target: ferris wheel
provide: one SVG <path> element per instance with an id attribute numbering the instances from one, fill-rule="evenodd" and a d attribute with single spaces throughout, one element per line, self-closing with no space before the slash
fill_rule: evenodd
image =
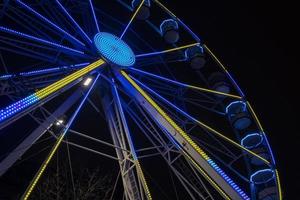
<path id="1" fill-rule="evenodd" d="M 1 60 L 0 89 L 0 177 L 8 171 L 27 154 L 33 146 L 47 135 L 56 140 L 23 194 L 22 199 L 29 199 L 42 179 L 44 173 L 62 144 L 66 144 L 111 160 L 119 166 L 124 199 L 175 199 L 198 199 L 269 200 L 282 199 L 279 177 L 272 151 L 262 125 L 243 92 L 226 68 L 214 54 L 184 22 L 158 0 L 60 0 L 46 1 L 24 0 L 5 0 L 0 3 L 0 56 Z M 111 147 L 114 151 L 114 155 L 65 139 L 72 135 Z M 106 124 L 109 131 L 103 131 L 100 125 L 93 134 L 74 129 L 74 124 L 85 123 L 86 127 L 95 120 Z M 104 116 L 97 119 L 87 119 L 80 121 L 80 115 L 88 103 L 96 114 L 103 111 Z M 159 172 L 160 176 L 170 173 L 170 177 L 153 180 L 152 174 Z M 167 192 L 157 188 L 159 184 L 173 184 Z M 105 134 L 110 135 L 110 141 L 105 141 L 100 138 Z"/>

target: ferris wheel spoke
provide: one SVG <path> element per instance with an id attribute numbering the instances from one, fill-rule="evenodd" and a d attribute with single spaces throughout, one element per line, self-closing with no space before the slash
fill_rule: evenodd
<path id="1" fill-rule="evenodd" d="M 137 113 L 137 111 L 132 109 L 132 107 L 128 103 L 124 103 L 127 112 L 131 118 L 133 120 L 140 130 L 152 144 L 169 166 L 173 173 L 178 179 L 192 199 L 199 199 L 197 198 L 207 199 L 211 197 L 210 192 L 205 185 L 201 179 L 194 170 L 190 168 L 192 171 L 185 167 L 185 172 L 189 171 L 190 173 L 188 179 L 184 176 L 186 175 L 182 170 L 183 165 L 181 158 L 183 158 L 182 154 L 177 150 L 176 145 L 165 140 L 161 135 L 160 131 L 165 132 L 164 126 L 160 129 L 155 126 L 152 121 L 150 116 L 146 114 L 143 108 L 135 103 L 135 105 L 138 109 L 140 113 Z M 198 198 L 193 194 L 193 190 L 198 196 Z M 169 154 L 176 154 L 172 156 Z"/>
<path id="2" fill-rule="evenodd" d="M 77 46 L 79 46 L 78 45 L 83 47 L 86 45 L 80 41 L 57 25 L 39 13 L 26 4 L 20 0 L 16 0 L 19 4 L 20 5 L 32 13 L 36 16 L 50 25 L 61 33 L 72 43 Z"/>
<path id="3" fill-rule="evenodd" d="M 139 11 L 143 5 L 145 1 L 146 0 L 142 0 L 141 2 L 135 11 L 126 27 L 125 28 L 120 37 L 121 40 L 126 33 L 131 24 L 135 18 Z"/>
<path id="4" fill-rule="evenodd" d="M 186 117 L 190 120 L 212 133 L 226 141 L 251 155 L 256 157 L 261 160 L 266 164 L 269 165 L 270 163 L 270 162 L 260 156 L 248 149 L 244 147 L 238 143 L 231 139 L 226 136 L 213 128 L 202 122 L 193 117 L 186 112 L 179 108 L 168 100 L 163 97 L 136 79 L 132 78 L 132 79 L 138 83 L 149 92 L 153 94 L 173 108 Z"/>
<path id="5" fill-rule="evenodd" d="M 221 68 L 232 83 L 237 90 L 239 92 L 240 96 L 245 97 L 245 96 L 243 92 L 236 82 L 232 76 L 228 71 L 226 68 L 214 53 L 204 44 L 203 47 L 208 54 L 212 57 Z"/>
<path id="6" fill-rule="evenodd" d="M 12 74 L 13 73 L 7 73 L 3 75 L 0 76 L 0 80 L 7 80 L 18 76 L 29 77 L 34 76 L 45 75 L 53 73 L 62 72 L 68 70 L 73 70 L 80 69 L 81 67 L 89 65 L 90 63 L 86 62 L 88 63 L 81 63 L 69 65 L 59 66 L 55 67 L 51 67 L 43 69 L 39 69 L 35 70 L 21 72 Z"/>
<path id="7" fill-rule="evenodd" d="M 92 1 L 93 0 L 89 0 L 89 3 L 92 14 L 94 20 L 95 26 L 96 24 L 96 28 L 99 34 L 100 31 L 98 22 L 95 12 L 94 7 Z"/>
<path id="8" fill-rule="evenodd" d="M 171 134 L 173 139 L 177 141 L 178 147 L 184 153 L 186 158 L 192 162 L 199 171 L 224 198 L 233 199 L 250 199 L 242 189 L 221 169 L 190 137 L 187 133 L 180 128 L 158 105 L 132 78 L 129 77 L 125 71 L 121 70 L 120 72 L 117 71 L 115 72 L 118 79 L 125 88 L 133 95 L 143 108 L 147 110 L 152 116 L 156 116 L 155 120 L 160 124 Z"/>
<path id="9" fill-rule="evenodd" d="M 221 92 L 214 90 L 209 89 L 195 86 L 179 82 L 179 81 L 172 80 L 158 75 L 154 74 L 138 69 L 134 68 L 130 68 L 130 71 L 136 72 L 142 74 L 158 79 L 174 84 L 182 87 L 192 89 L 203 92 L 209 93 L 216 94 L 224 96 L 229 97 L 236 99 L 242 99 L 242 97 L 234 95 Z"/>
<path id="10" fill-rule="evenodd" d="M 71 108 L 79 99 L 82 95 L 81 96 L 82 90 L 78 89 L 59 106 L 55 111 L 51 113 L 41 121 L 42 122 L 36 120 L 33 115 L 31 115 L 32 119 L 38 122 L 39 126 L 34 130 L 21 142 L 11 151 L 9 152 L 7 156 L 1 160 L 0 165 L 0 176 L 1 176 L 19 159 L 26 153 L 28 149 L 40 139 L 47 131 L 49 127 L 50 127 L 57 122 L 59 118 Z"/>
<path id="11" fill-rule="evenodd" d="M 140 58 L 152 56 L 155 56 L 164 54 L 176 51 L 189 48 L 191 47 L 200 45 L 200 43 L 195 43 L 191 44 L 182 46 L 169 49 L 161 51 L 148 53 L 140 54 L 136 55 L 136 58 Z"/>
<path id="12" fill-rule="evenodd" d="M 123 123 L 125 134 L 126 132 L 127 139 L 130 147 L 131 153 L 135 162 L 136 168 L 137 173 L 139 177 L 139 180 L 143 186 L 144 191 L 147 199 L 149 200 L 153 199 L 152 198 L 148 185 L 148 184 L 146 180 L 141 166 L 137 156 L 136 153 L 136 152 L 131 136 L 127 122 L 120 99 L 116 86 L 114 85 L 112 89 L 113 91 L 113 95 L 119 110 L 120 117 Z"/>
<path id="13" fill-rule="evenodd" d="M 78 63 L 80 64 L 76 64 L 67 66 L 61 66 L 42 69 L 29 71 L 13 74 L 8 74 L 0 75 L 0 96 L 11 95 L 18 93 L 22 93 L 23 90 L 31 91 L 45 87 L 58 80 L 62 76 L 66 73 L 70 73 L 82 68 L 84 66 L 86 66 L 90 63 Z M 23 87 L 16 87 L 16 85 L 21 86 Z"/>
<path id="14" fill-rule="evenodd" d="M 145 199 L 152 200 L 151 194 L 142 169 L 138 159 L 129 128 L 127 124 L 127 120 L 124 114 L 123 109 L 118 91 L 113 80 L 110 80 L 111 86 L 109 87 L 111 92 L 104 93 L 106 94 L 102 101 L 106 116 L 108 122 L 111 135 L 115 146 L 119 146 L 121 148 L 115 148 L 117 155 L 120 160 L 119 163 L 120 167 L 121 175 L 123 182 L 124 192 L 127 198 L 132 199 Z M 125 151 L 120 149 L 125 149 Z"/>
<path id="15" fill-rule="evenodd" d="M 74 19 L 69 13 L 66 9 L 61 3 L 60 0 L 56 0 L 57 5 L 58 4 L 60 8 L 76 27 L 79 31 L 79 32 L 83 39 L 84 39 L 90 44 L 92 44 L 92 40 L 89 37 L 81 27 Z"/>
<path id="16" fill-rule="evenodd" d="M 75 84 L 79 82 L 82 77 L 90 73 L 96 69 L 104 65 L 105 62 L 101 59 L 73 73 L 54 83 L 32 94 L 27 97 L 20 100 L 6 107 L 0 111 L 0 128 L 2 128 L 18 118 L 24 115 L 31 110 L 32 110 L 39 106 L 39 104 L 44 103 L 54 97 L 55 93 L 61 91 L 59 90 L 67 89 L 71 87 Z"/>
<path id="17" fill-rule="evenodd" d="M 41 43 L 45 45 L 48 45 L 59 49 L 66 53 L 73 55 L 74 55 L 74 52 L 77 55 L 84 55 L 84 52 L 82 51 L 77 50 L 60 44 L 46 40 L 41 38 L 35 37 L 35 36 L 24 33 L 17 31 L 14 30 L 6 27 L 0 26 L 0 30 L 1 32 L 5 32 L 10 34 L 15 35 L 19 37 L 31 40 L 36 42 Z M 30 45 L 29 43 L 28 45 Z"/>
<path id="18" fill-rule="evenodd" d="M 90 93 L 94 87 L 100 75 L 98 74 L 93 83 L 87 92 L 77 108 L 71 117 L 66 126 L 62 131 L 56 142 L 45 160 L 40 168 L 34 177 L 32 181 L 26 190 L 22 197 L 22 199 L 27 200 L 30 196 L 36 185 L 43 174 L 45 170 L 50 162 L 52 158 L 58 149 L 64 138 L 69 129 L 72 125 L 75 120 L 81 109 L 85 103 Z"/>
<path id="19" fill-rule="evenodd" d="M 4 44 L 10 45 L 12 47 L 5 46 L 1 44 L 0 49 L 1 50 L 8 52 L 11 52 L 15 54 L 20 55 L 38 60 L 44 61 L 50 63 L 66 64 L 62 61 L 57 61 L 56 57 L 52 56 L 47 55 L 49 54 L 42 53 L 32 50 L 31 50 L 28 48 L 26 48 L 19 46 L 16 48 L 15 43 L 11 43 L 6 41 L 4 41 L 1 39 L 0 38 L 0 42 Z M 28 44 L 27 42 L 26 46 Z M 32 45 L 31 43 L 30 45 Z"/>

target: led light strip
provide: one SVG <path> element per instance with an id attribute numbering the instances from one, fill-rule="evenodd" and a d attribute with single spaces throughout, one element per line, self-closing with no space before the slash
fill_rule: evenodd
<path id="1" fill-rule="evenodd" d="M 25 192 L 21 199 L 24 200 L 28 200 L 31 194 L 39 180 L 43 174 L 49 163 L 53 157 L 63 140 L 66 134 L 73 123 L 76 117 L 83 106 L 90 93 L 94 87 L 100 75 L 101 74 L 98 74 L 93 83 L 86 94 L 74 113 L 70 119 L 68 123 L 64 128 L 63 132 L 62 133 L 57 139 L 56 143 L 55 144 L 48 155 L 48 156 L 44 162 L 43 163 L 41 167 L 38 171 L 33 180 L 28 187 Z"/>
<path id="2" fill-rule="evenodd" d="M 0 31 L 1 31 L 9 33 L 23 37 L 28 39 L 37 41 L 38 42 L 45 43 L 45 44 L 60 48 L 65 49 L 63 50 L 67 50 L 80 54 L 84 54 L 84 52 L 83 51 L 79 51 L 75 49 L 62 45 L 57 43 L 46 40 L 27 34 L 17 31 L 10 29 L 6 27 L 0 26 Z"/>
<path id="3" fill-rule="evenodd" d="M 146 0 L 142 0 L 140 4 L 134 13 L 126 27 L 123 32 L 121 36 L 120 37 L 121 40 L 125 34 L 127 31 L 127 30 L 133 21 L 137 14 L 141 8 L 145 1 Z"/>
<path id="4" fill-rule="evenodd" d="M 149 96 L 136 84 L 134 80 L 129 77 L 125 71 L 121 70 L 121 73 L 140 94 L 149 102 L 166 121 L 168 121 L 177 132 L 194 148 L 201 157 L 205 159 L 208 163 L 225 181 L 239 194 L 241 198 L 246 200 L 250 200 L 250 199 L 242 189 L 237 186 L 229 176 L 205 153 L 188 135 L 188 134 L 183 131 L 163 110 L 154 102 L 150 96 Z M 197 166 L 198 165 L 194 160 L 193 164 L 194 162 Z M 218 188 L 220 187 L 217 187 L 218 191 L 220 191 Z M 215 185 L 217 184 L 212 184 Z"/>
<path id="5" fill-rule="evenodd" d="M 231 139 L 225 136 L 225 135 L 218 131 L 214 129 L 202 122 L 196 119 L 185 112 L 179 108 L 178 108 L 173 104 L 160 95 L 158 94 L 148 87 L 135 78 L 131 76 L 130 76 L 133 80 L 146 89 L 152 93 L 157 96 L 165 102 L 185 116 L 187 117 L 196 123 L 213 133 L 225 140 L 229 142 L 239 148 L 256 157 L 268 164 L 269 166 L 270 162 L 252 151 L 248 149 Z"/>
<path id="6" fill-rule="evenodd" d="M 188 88 L 204 92 L 217 94 L 221 95 L 238 99 L 242 99 L 242 97 L 235 95 L 221 92 L 214 90 L 209 89 L 200 87 L 187 84 L 177 81 L 175 81 L 171 79 L 166 78 L 162 76 L 158 76 L 158 75 L 147 72 L 142 70 L 136 69 L 132 67 L 129 69 L 135 72 L 150 76 L 155 78 L 160 79 L 167 82 L 173 83 L 173 84 Z"/>
<path id="7" fill-rule="evenodd" d="M 147 198 L 147 200 L 152 200 L 152 198 L 147 182 L 142 169 L 139 161 L 136 154 L 135 148 L 132 142 L 132 140 L 127 123 L 123 110 L 120 99 L 117 89 L 116 85 L 113 85 L 114 97 L 116 100 L 117 107 L 119 108 L 119 112 L 121 119 L 123 122 L 124 129 L 126 133 L 126 135 L 133 159 L 136 167 L 136 171 L 142 183 L 145 194 Z M 112 81 L 113 82 L 114 82 L 113 78 Z M 143 197 L 142 198 L 143 200 Z"/>
<path id="8" fill-rule="evenodd" d="M 183 46 L 177 47 L 170 49 L 165 50 L 163 51 L 148 53 L 136 55 L 136 59 L 137 58 L 149 56 L 153 56 L 163 54 L 172 52 L 180 50 L 189 48 L 191 47 L 200 45 L 200 43 L 195 43 L 191 44 Z"/>
<path id="9" fill-rule="evenodd" d="M 140 164 L 138 160 L 135 160 L 135 162 L 138 174 L 139 174 L 141 179 L 142 179 L 143 184 L 147 199 L 148 200 L 152 200 L 152 198 L 148 185 L 146 180 L 142 169 Z"/>
<path id="10" fill-rule="evenodd" d="M 62 79 L 32 94 L 31 95 L 8 106 L 2 110 L 0 110 L 0 122 L 1 122 L 12 116 L 17 113 L 23 110 L 36 102 L 45 98 L 72 82 L 104 64 L 104 60 L 101 59 L 81 69 Z"/>

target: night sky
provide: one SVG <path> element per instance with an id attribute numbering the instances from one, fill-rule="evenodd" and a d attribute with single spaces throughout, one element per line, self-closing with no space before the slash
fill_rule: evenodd
<path id="1" fill-rule="evenodd" d="M 299 118 L 298 114 L 297 95 L 299 88 L 297 89 L 299 73 L 296 73 L 299 64 L 294 61 L 294 55 L 298 50 L 293 48 L 296 42 L 295 30 L 297 26 L 297 18 L 294 9 L 297 7 L 286 1 L 278 3 L 274 1 L 271 3 L 261 4 L 261 1 L 222 1 L 212 0 L 206 1 L 192 0 L 175 1 L 164 1 L 167 6 L 171 10 L 191 28 L 202 40 L 220 59 L 225 65 L 239 84 L 256 111 L 263 125 L 273 149 L 280 175 L 285 199 L 295 199 L 297 192 L 300 188 L 299 180 L 300 176 L 297 151 L 299 152 L 300 143 L 296 123 Z"/>
<path id="2" fill-rule="evenodd" d="M 275 155 L 281 176 L 284 195 L 286 199 L 295 199 L 300 188 L 299 179 L 300 179 L 299 164 L 296 164 L 300 145 L 299 136 L 299 132 L 296 128 L 296 120 L 299 119 L 296 93 L 299 92 L 298 83 L 299 72 L 297 72 L 299 64 L 294 61 L 297 50 L 295 43 L 297 41 L 295 31 L 297 24 L 295 6 L 289 1 L 280 2 L 274 1 L 263 4 L 262 1 L 215 1 L 217 0 L 202 1 L 195 7 L 195 0 L 187 0 L 179 2 L 166 4 L 197 33 L 201 36 L 202 40 L 214 51 L 228 68 L 245 92 L 248 99 L 254 106 L 269 138 L 272 147 Z"/>

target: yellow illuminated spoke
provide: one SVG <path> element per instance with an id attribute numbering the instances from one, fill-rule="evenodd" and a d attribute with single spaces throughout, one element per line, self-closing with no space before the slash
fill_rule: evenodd
<path id="1" fill-rule="evenodd" d="M 39 90 L 36 94 L 40 99 L 44 98 L 48 96 L 54 92 L 60 89 L 74 81 L 92 71 L 104 64 L 104 61 L 101 59 L 93 63 L 80 70 L 79 70 L 68 76 L 48 86 L 43 89 Z"/>
<path id="2" fill-rule="evenodd" d="M 150 96 L 146 94 L 146 92 L 139 87 L 135 82 L 134 80 L 130 78 L 128 74 L 124 71 L 122 69 L 121 73 L 132 85 L 153 107 L 157 110 L 157 112 L 161 114 L 165 119 L 167 121 L 172 125 L 174 129 L 180 133 L 184 139 L 190 143 L 190 145 L 194 147 L 194 148 L 203 158 L 208 159 L 208 157 L 206 153 L 188 136 L 188 134 L 183 131 L 167 114 L 159 107 L 157 103 L 154 102 Z"/>
<path id="3" fill-rule="evenodd" d="M 136 55 L 136 58 L 146 57 L 149 56 L 153 56 L 163 54 L 172 52 L 180 50 L 185 49 L 196 46 L 200 45 L 200 43 L 193 43 L 191 44 L 182 46 L 169 49 L 157 52 L 148 53 Z"/>
<path id="4" fill-rule="evenodd" d="M 188 89 L 189 88 L 205 92 L 210 93 L 216 94 L 229 97 L 238 99 L 242 99 L 242 97 L 236 95 L 230 94 L 225 93 L 214 90 L 212 90 L 208 89 L 195 86 L 191 85 L 188 85 Z"/>
<path id="5" fill-rule="evenodd" d="M 147 100 L 156 110 L 178 133 L 193 147 L 196 152 L 198 152 L 200 156 L 207 160 L 209 159 L 208 155 L 193 141 L 188 134 L 183 131 L 164 111 L 159 107 L 157 103 L 155 103 L 152 99 L 143 89 L 139 87 L 135 81 L 129 77 L 129 76 L 126 72 L 122 70 L 121 73 L 130 84 Z M 203 170 L 189 155 L 184 152 L 185 156 L 189 158 L 193 163 L 193 164 L 197 166 L 198 170 L 205 175 L 215 188 L 227 199 L 229 199 L 228 197 L 216 183 L 206 174 Z"/>
<path id="6" fill-rule="evenodd" d="M 221 66 L 224 71 L 227 72 L 228 72 L 226 68 L 222 63 L 215 55 L 205 44 L 203 46 L 214 59 L 219 65 L 220 66 Z"/>
<path id="7" fill-rule="evenodd" d="M 177 19 L 177 16 L 166 7 L 159 1 L 158 0 L 154 0 L 154 2 L 158 4 L 159 6 L 165 10 L 173 17 Z"/>
<path id="8" fill-rule="evenodd" d="M 144 189 L 146 194 L 147 200 L 152 200 L 152 198 L 148 185 L 143 172 L 140 164 L 138 160 L 135 160 L 136 164 L 137 172 L 139 175 L 143 183 Z"/>
<path id="9" fill-rule="evenodd" d="M 185 112 L 181 110 L 180 111 L 186 116 L 187 116 L 193 121 L 202 127 L 206 129 L 212 133 L 213 133 L 218 136 L 230 143 L 239 148 L 256 157 L 261 160 L 267 164 L 270 164 L 270 162 L 265 159 L 252 151 L 244 147 L 238 143 L 216 130 L 202 122 L 196 119 Z M 203 90 L 203 88 L 199 88 L 194 86 L 185 85 L 188 87 L 192 87 L 195 89 L 199 89 Z M 166 101 L 174 107 L 175 107 L 174 105 L 167 100 L 164 101 Z M 251 107 L 251 109 L 253 113 L 253 109 Z M 139 69 L 138 71 L 140 71 Z M 207 90 L 206 88 L 205 90 Z M 239 98 L 241 98 L 240 96 Z M 255 116 L 255 113 L 254 114 Z M 257 117 L 256 118 L 257 120 Z"/>
<path id="10" fill-rule="evenodd" d="M 133 68 L 130 68 L 132 71 L 143 74 L 153 77 L 157 79 L 158 79 L 175 84 L 176 85 L 183 86 L 183 87 L 192 89 L 197 90 L 203 92 L 216 94 L 220 95 L 237 99 L 241 100 L 242 98 L 242 97 L 235 95 L 221 92 L 214 90 L 209 89 L 200 87 L 187 84 L 177 81 L 172 80 L 167 78 L 150 73 L 145 71 Z"/>
<path id="11" fill-rule="evenodd" d="M 265 159 L 252 151 L 248 149 L 231 139 L 225 136 L 225 135 L 214 129 L 202 122 L 198 120 L 195 120 L 197 124 L 198 123 L 201 126 L 213 133 L 227 141 L 241 149 L 263 161 L 264 162 L 269 165 L 271 163 Z"/>
<path id="12" fill-rule="evenodd" d="M 37 92 L 36 94 L 40 99 L 44 98 L 63 87 L 77 79 L 89 73 L 97 68 L 101 66 L 105 63 L 105 62 L 101 59 L 93 63 L 80 70 L 79 70 L 68 76 L 60 80 Z M 27 200 L 38 182 L 47 167 L 53 156 L 62 142 L 65 135 L 68 130 L 69 127 L 72 123 L 74 119 L 75 118 L 71 118 L 70 124 L 64 130 L 57 140 L 55 144 L 51 150 L 50 153 L 46 159 L 43 163 L 41 167 L 38 171 L 33 180 L 27 189 L 22 198 L 23 200 Z M 85 100 L 85 98 L 83 101 L 77 109 L 79 111 Z M 93 84 L 87 94 L 92 90 Z M 79 112 L 75 112 L 74 116 L 77 116 L 75 115 Z M 99 76 L 98 74 L 97 79 Z M 95 81 L 96 82 L 97 78 Z"/>
<path id="13" fill-rule="evenodd" d="M 134 13 L 126 27 L 123 32 L 121 36 L 120 37 L 121 40 L 127 31 L 129 27 L 135 18 L 140 9 L 143 5 L 145 1 L 146 0 L 142 0 L 138 7 Z"/>

